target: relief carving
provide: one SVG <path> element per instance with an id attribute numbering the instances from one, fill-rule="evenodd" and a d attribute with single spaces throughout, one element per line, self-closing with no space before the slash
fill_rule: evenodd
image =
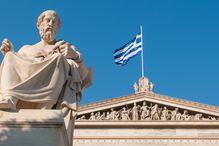
<path id="1" fill-rule="evenodd" d="M 77 120 L 141 120 L 148 121 L 152 120 L 173 121 L 185 121 L 212 120 L 219 120 L 219 117 L 211 116 L 213 115 L 207 115 L 203 113 L 197 113 L 197 112 L 180 109 L 176 107 L 170 107 L 163 105 L 159 105 L 155 103 L 147 103 L 146 101 L 142 101 L 142 102 L 130 104 L 124 106 L 112 108 L 110 109 L 106 109 L 102 111 L 99 111 L 95 113 L 93 112 L 89 114 L 86 114 L 78 116 Z"/>

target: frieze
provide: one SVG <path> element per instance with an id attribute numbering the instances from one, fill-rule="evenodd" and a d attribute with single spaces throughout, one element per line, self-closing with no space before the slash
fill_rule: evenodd
<path id="1" fill-rule="evenodd" d="M 89 120 L 93 121 L 106 120 L 142 120 L 149 121 L 153 120 L 172 121 L 188 121 L 209 120 L 219 120 L 219 117 L 214 116 L 203 113 L 198 113 L 194 111 L 183 109 L 177 107 L 173 107 L 159 104 L 145 101 L 141 101 L 143 102 L 137 102 L 123 106 L 112 108 L 107 109 L 100 111 L 88 113 L 81 115 L 77 116 L 77 120 Z"/>

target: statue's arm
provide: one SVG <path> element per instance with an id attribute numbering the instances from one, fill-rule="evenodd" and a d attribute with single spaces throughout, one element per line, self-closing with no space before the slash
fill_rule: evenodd
<path id="1" fill-rule="evenodd" d="M 82 81 L 85 80 L 87 79 L 85 78 L 87 78 L 89 74 L 89 70 L 85 65 L 84 58 L 82 54 L 78 51 L 74 45 L 71 45 L 71 49 L 74 51 L 74 55 L 70 58 L 73 60 L 78 64 L 78 70 L 81 76 Z"/>
<path id="2" fill-rule="evenodd" d="M 80 74 L 82 81 L 82 92 L 93 83 L 93 69 L 91 68 L 87 68 L 85 65 L 84 58 L 82 54 L 77 50 L 75 46 L 71 45 L 71 48 L 75 53 L 74 57 L 73 55 L 71 59 L 75 61 L 78 65 L 78 70 Z"/>
<path id="3" fill-rule="evenodd" d="M 62 45 L 60 42 L 63 42 L 64 41 L 60 41 L 58 42 L 57 42 L 55 46 L 57 46 L 57 44 L 59 44 L 59 43 L 61 44 L 59 45 L 58 46 L 59 50 L 62 55 L 67 59 L 69 59 L 73 60 L 79 65 L 79 69 L 82 71 L 83 69 L 84 71 L 86 67 L 84 65 L 84 61 L 83 57 L 79 51 L 77 50 L 75 46 L 67 42 L 62 43 Z"/>
<path id="4" fill-rule="evenodd" d="M 92 84 L 93 84 L 93 76 L 94 72 L 92 68 L 87 68 L 85 65 L 83 56 L 79 53 L 79 56 L 77 60 L 74 61 L 78 63 L 78 70 L 81 76 L 82 80 L 82 92 Z"/>
<path id="5" fill-rule="evenodd" d="M 78 70 L 79 72 L 83 83 L 82 84 L 82 91 L 93 83 L 93 69 L 89 68 L 86 67 L 84 61 L 83 55 L 79 52 L 75 46 L 67 42 L 64 43 L 59 46 L 60 54 L 61 52 L 66 59 L 70 59 L 74 61 L 78 64 Z"/>

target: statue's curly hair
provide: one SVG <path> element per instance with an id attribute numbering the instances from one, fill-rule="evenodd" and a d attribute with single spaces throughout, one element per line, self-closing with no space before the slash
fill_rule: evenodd
<path id="1" fill-rule="evenodd" d="M 61 26 L 61 21 L 57 13 L 55 12 L 57 11 L 51 10 L 47 10 L 43 12 L 43 14 L 42 12 L 38 18 L 37 24 L 37 28 L 39 28 L 40 24 L 42 23 L 46 13 L 49 13 L 47 12 L 52 13 L 56 18 L 57 16 L 58 24 L 58 28 L 62 27 Z"/>

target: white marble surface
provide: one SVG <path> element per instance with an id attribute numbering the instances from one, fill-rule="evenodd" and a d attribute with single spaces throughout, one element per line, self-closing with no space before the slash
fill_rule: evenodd
<path id="1" fill-rule="evenodd" d="M 65 127 L 63 117 L 61 110 L 21 110 L 17 112 L 6 112 L 0 111 L 0 145 L 3 146 L 58 146 L 69 146 Z"/>
<path id="2" fill-rule="evenodd" d="M 156 121 L 158 122 L 151 121 L 151 122 L 127 121 L 121 122 L 117 121 L 112 122 L 108 121 L 108 122 L 88 122 L 76 121 L 76 127 L 74 131 L 74 146 L 110 146 L 114 145 L 119 146 L 219 146 L 219 122 L 213 121 L 200 121 L 184 122 L 174 121 L 176 122 L 171 121 L 167 122 L 163 121 L 162 122 Z"/>

